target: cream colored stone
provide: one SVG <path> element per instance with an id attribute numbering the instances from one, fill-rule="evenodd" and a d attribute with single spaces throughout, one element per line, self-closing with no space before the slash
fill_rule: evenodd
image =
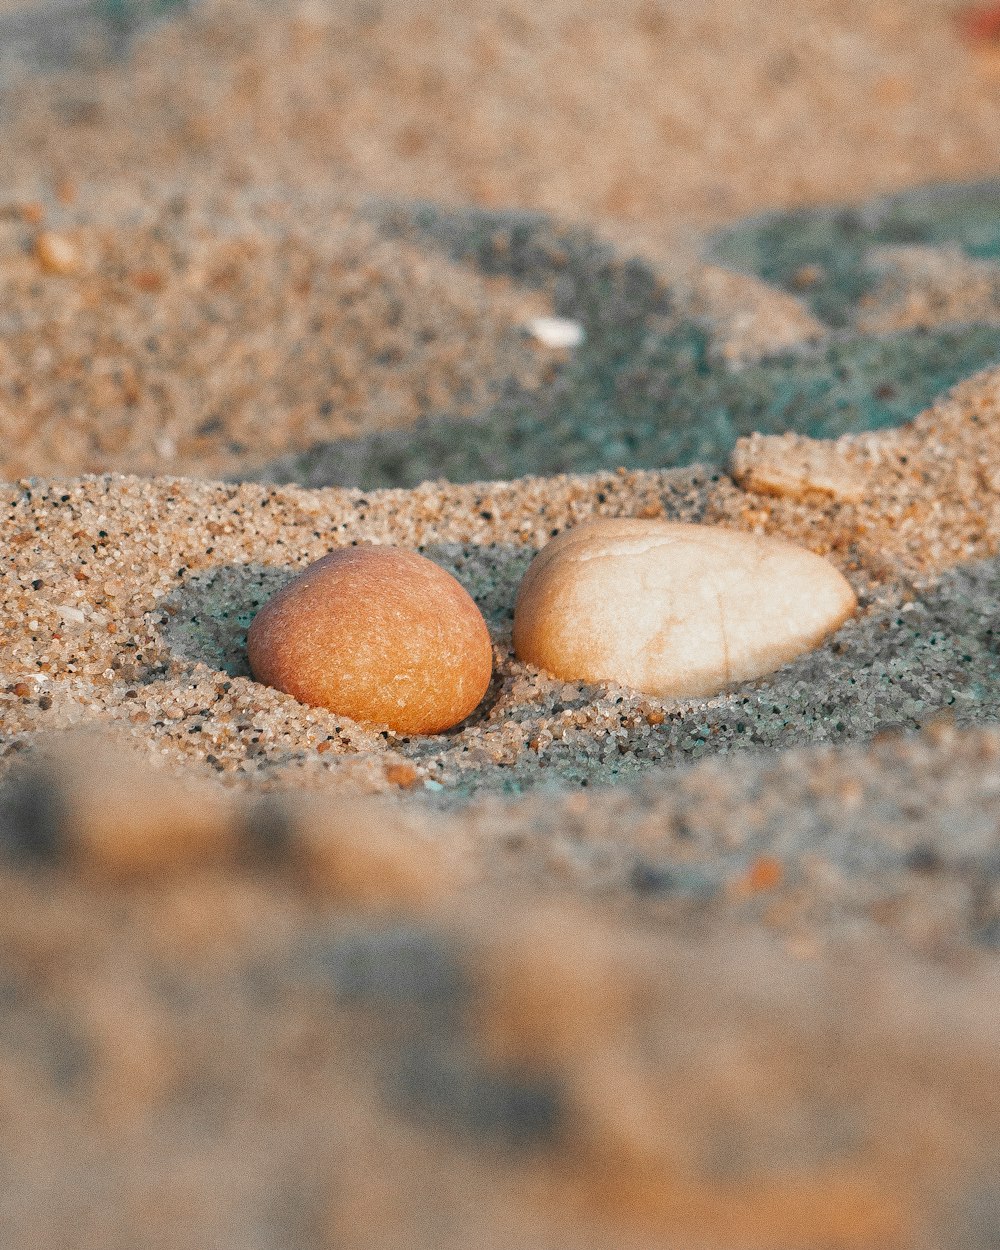
<path id="1" fill-rule="evenodd" d="M 845 578 L 827 560 L 783 540 L 714 527 L 649 520 L 615 519 L 583 523 L 550 542 L 530 565 L 519 590 L 515 608 L 514 643 L 517 656 L 566 680 L 612 681 L 658 696 L 707 697 L 737 683 L 767 674 L 818 644 L 855 612 L 856 598 Z"/>

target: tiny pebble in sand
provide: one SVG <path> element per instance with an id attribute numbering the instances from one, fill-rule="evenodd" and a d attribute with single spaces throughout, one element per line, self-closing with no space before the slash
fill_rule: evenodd
<path id="1" fill-rule="evenodd" d="M 528 327 L 529 333 L 544 346 L 553 349 L 571 349 L 581 346 L 585 338 L 584 328 L 579 322 L 572 319 L 552 316 L 541 316 L 533 318 Z"/>
<path id="2" fill-rule="evenodd" d="M 707 697 L 736 683 L 763 676 L 818 644 L 855 611 L 856 597 L 844 577 L 825 559 L 785 541 L 713 527 L 648 520 L 615 519 L 590 522 L 574 527 L 547 544 L 528 569 L 517 595 L 513 638 L 517 656 L 565 680 L 612 681 L 656 696 Z"/>
<path id="3" fill-rule="evenodd" d="M 54 275 L 65 276 L 75 273 L 79 267 L 80 259 L 76 246 L 66 235 L 51 231 L 43 231 L 38 236 L 35 243 L 35 254 L 39 264 L 44 271 Z"/>
<path id="4" fill-rule="evenodd" d="M 492 669 L 492 649 L 486 623 L 471 597 L 453 577 L 431 561 L 410 550 L 362 545 L 334 552 L 311 565 L 268 602 L 252 622 L 248 637 L 249 662 L 256 679 L 311 705 L 322 706 L 356 721 L 381 724 L 404 734 L 434 734 L 458 724 L 476 708 L 488 688 Z"/>

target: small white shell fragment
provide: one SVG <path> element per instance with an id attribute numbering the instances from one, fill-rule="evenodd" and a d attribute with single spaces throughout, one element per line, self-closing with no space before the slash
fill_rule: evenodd
<path id="1" fill-rule="evenodd" d="M 514 643 L 516 656 L 565 680 L 618 683 L 659 697 L 708 697 L 736 684 L 766 675 L 817 645 L 856 611 L 856 596 L 845 578 L 825 559 L 781 539 L 707 526 L 653 520 L 611 519 L 582 523 L 549 542 L 531 564 L 520 586 L 515 606 Z"/>
<path id="2" fill-rule="evenodd" d="M 584 342 L 585 334 L 583 326 L 578 322 L 572 319 L 550 316 L 541 316 L 533 319 L 527 325 L 528 332 L 542 344 L 550 349 L 570 349 L 578 347 Z"/>

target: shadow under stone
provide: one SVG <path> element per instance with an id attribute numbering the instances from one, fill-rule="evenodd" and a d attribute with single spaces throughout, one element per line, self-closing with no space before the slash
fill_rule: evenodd
<path id="1" fill-rule="evenodd" d="M 163 638 L 176 657 L 192 663 L 203 663 L 232 677 L 251 677 L 246 651 L 246 637 L 250 622 L 263 605 L 302 570 L 291 567 L 270 567 L 257 564 L 223 565 L 188 577 L 182 586 L 163 601 L 162 606 L 167 615 L 167 623 L 161 627 Z"/>

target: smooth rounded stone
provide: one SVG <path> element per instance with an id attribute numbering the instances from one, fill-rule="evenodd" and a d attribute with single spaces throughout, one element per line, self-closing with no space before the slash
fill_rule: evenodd
<path id="1" fill-rule="evenodd" d="M 322 706 L 359 722 L 383 724 L 400 733 L 433 734 L 457 724 L 474 710 L 488 689 L 492 668 L 492 647 L 486 624 L 474 602 L 457 580 L 436 564 L 411 550 L 362 545 L 338 550 L 311 565 L 270 600 L 254 618 L 248 634 L 248 657 L 255 678 L 310 705 Z"/>
<path id="2" fill-rule="evenodd" d="M 786 541 L 714 527 L 652 520 L 611 519 L 586 522 L 565 532 L 545 546 L 526 571 L 515 605 L 514 642 L 516 656 L 565 680 L 619 683 L 658 697 L 707 697 L 737 683 L 768 674 L 819 643 L 855 612 L 856 598 L 846 579 L 826 560 Z"/>

